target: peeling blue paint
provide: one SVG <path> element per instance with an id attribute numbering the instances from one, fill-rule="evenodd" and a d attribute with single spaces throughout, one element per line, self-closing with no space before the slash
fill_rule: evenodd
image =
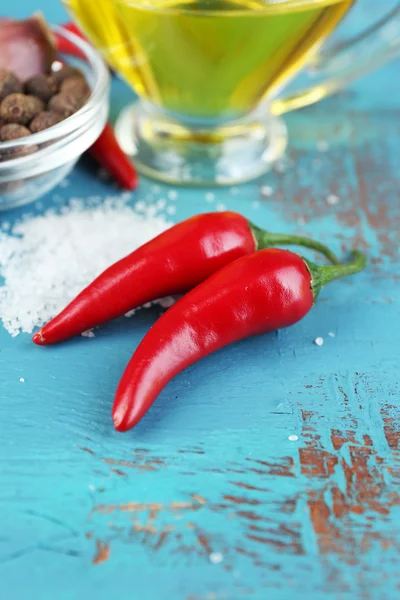
<path id="1" fill-rule="evenodd" d="M 201 361 L 171 382 L 140 425 L 125 436 L 113 431 L 110 410 L 116 383 L 131 353 L 158 315 L 158 308 L 138 312 L 134 318 L 103 326 L 94 340 L 79 339 L 50 349 L 37 349 L 24 334 L 14 339 L 0 329 L 1 475 L 0 596 L 6 598 L 134 598 L 140 600 L 334 599 L 381 600 L 397 598 L 399 587 L 400 503 L 399 312 L 399 254 L 400 221 L 398 160 L 400 119 L 397 95 L 391 92 L 399 68 L 395 62 L 338 97 L 288 117 L 292 166 L 283 174 L 272 173 L 257 182 L 239 187 L 237 195 L 220 189 L 217 200 L 274 231 L 303 231 L 331 244 L 338 253 L 356 244 L 364 246 L 371 261 L 365 273 L 326 288 L 313 312 L 293 328 L 239 343 Z M 109 188 L 81 166 L 74 171 L 73 188 L 56 190 L 65 201 L 72 193 L 109 195 Z M 176 202 L 178 219 L 209 209 L 203 192 L 183 190 Z M 60 6 L 41 2 L 51 19 L 62 19 Z M 12 11 L 27 14 L 37 5 L 26 0 Z M 324 154 L 316 150 L 317 139 L 329 139 L 330 150 Z M 275 192 L 268 200 L 260 196 L 261 185 L 271 185 Z M 113 86 L 119 102 L 128 96 L 121 83 Z M 28 207 L 6 214 L 11 221 L 32 210 Z M 331 192 L 341 199 L 332 207 L 325 200 Z M 223 554 L 219 565 L 209 561 L 211 552 Z M 153 184 L 142 179 L 142 197 Z M 325 339 L 322 347 L 313 344 L 318 335 Z M 42 210 L 52 205 L 48 196 Z"/>

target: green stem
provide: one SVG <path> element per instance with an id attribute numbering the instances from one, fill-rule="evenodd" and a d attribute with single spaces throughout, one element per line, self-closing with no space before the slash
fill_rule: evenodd
<path id="1" fill-rule="evenodd" d="M 303 258 L 312 276 L 312 288 L 315 300 L 322 288 L 328 283 L 336 279 L 357 273 L 363 270 L 366 265 L 366 258 L 364 254 L 357 250 L 353 250 L 352 253 L 353 260 L 346 264 L 323 266 L 318 266 L 311 262 Z"/>
<path id="2" fill-rule="evenodd" d="M 269 232 L 259 228 L 253 224 L 249 223 L 250 228 L 256 241 L 256 249 L 263 249 L 280 245 L 293 245 L 305 247 L 319 252 L 325 256 L 329 261 L 335 265 L 340 265 L 340 261 L 336 255 L 325 245 L 310 238 L 295 235 L 285 234 L 277 234 Z"/>

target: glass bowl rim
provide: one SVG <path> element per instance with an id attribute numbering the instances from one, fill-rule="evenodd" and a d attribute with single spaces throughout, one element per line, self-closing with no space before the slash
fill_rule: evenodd
<path id="1" fill-rule="evenodd" d="M 63 121 L 41 132 L 35 133 L 25 138 L 21 138 L 7 142 L 0 142 L 0 150 L 6 150 L 35 145 L 44 144 L 66 138 L 69 134 L 73 133 L 88 122 L 93 117 L 93 113 L 97 113 L 98 107 L 108 90 L 109 86 L 109 73 L 107 68 L 100 55 L 92 48 L 90 44 L 75 34 L 60 26 L 56 25 L 52 25 L 51 30 L 75 45 L 83 53 L 83 58 L 88 64 L 94 76 L 94 86 L 89 99 L 85 105 L 75 113 Z M 32 160 L 37 158 L 37 151 L 28 155 L 0 162 L 0 171 L 9 167 L 11 163 L 16 166 L 22 166 Z"/>

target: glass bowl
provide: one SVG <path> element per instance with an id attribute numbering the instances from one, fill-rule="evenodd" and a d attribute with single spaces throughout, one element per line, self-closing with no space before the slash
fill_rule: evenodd
<path id="1" fill-rule="evenodd" d="M 81 58 L 58 52 L 57 57 L 61 62 L 78 68 L 84 73 L 92 91 L 91 95 L 87 103 L 73 115 L 60 123 L 48 129 L 30 136 L 9 142 L 0 142 L 0 211 L 31 202 L 53 189 L 71 170 L 79 158 L 98 138 L 107 121 L 109 106 L 109 72 L 100 56 L 88 43 L 61 27 L 53 26 L 52 30 L 58 37 L 63 38 L 77 47 Z M 20 156 L 5 159 L 3 157 L 14 153 Z"/>

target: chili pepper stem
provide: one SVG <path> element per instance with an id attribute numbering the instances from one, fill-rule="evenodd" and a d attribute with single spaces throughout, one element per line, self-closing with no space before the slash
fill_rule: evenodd
<path id="1" fill-rule="evenodd" d="M 352 253 L 353 260 L 347 264 L 343 264 L 323 266 L 318 266 L 311 262 L 305 259 L 304 260 L 312 276 L 312 288 L 315 300 L 322 288 L 328 283 L 336 279 L 357 273 L 363 270 L 366 265 L 366 258 L 364 254 L 357 250 L 353 250 Z"/>
<path id="2" fill-rule="evenodd" d="M 281 245 L 293 245 L 300 246 L 314 250 L 322 254 L 334 265 L 340 265 L 340 261 L 336 255 L 325 245 L 310 238 L 295 235 L 271 233 L 260 228 L 251 223 L 249 223 L 252 232 L 256 242 L 256 249 L 258 250 Z"/>

